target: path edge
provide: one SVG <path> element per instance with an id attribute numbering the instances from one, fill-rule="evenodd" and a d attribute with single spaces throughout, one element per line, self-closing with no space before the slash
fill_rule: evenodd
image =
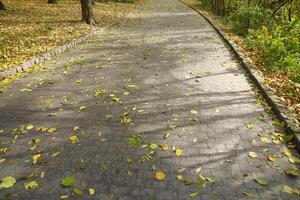
<path id="1" fill-rule="evenodd" d="M 38 56 L 26 61 L 19 65 L 10 67 L 9 68 L 5 70 L 0 72 L 0 81 L 12 75 L 25 71 L 34 66 L 45 62 L 56 57 L 66 51 L 74 48 L 80 44 L 93 36 L 103 33 L 114 26 L 120 23 L 118 21 L 111 24 L 105 26 L 101 28 L 94 28 L 91 32 L 76 39 L 75 39 L 68 43 L 57 47 L 53 49 L 48 52 L 42 54 L 42 55 Z"/>
<path id="2" fill-rule="evenodd" d="M 293 119 L 291 115 L 288 111 L 283 105 L 278 97 L 273 93 L 271 88 L 264 83 L 263 78 L 253 67 L 249 58 L 245 56 L 238 45 L 233 42 L 230 38 L 227 33 L 224 32 L 217 28 L 209 18 L 205 14 L 195 7 L 186 2 L 182 0 L 178 0 L 178 1 L 191 8 L 205 19 L 215 30 L 221 38 L 230 49 L 242 67 L 258 89 L 260 90 L 263 96 L 274 113 L 278 119 L 285 123 L 287 133 L 294 135 L 293 140 L 296 146 L 298 153 L 300 153 L 300 128 L 296 126 L 296 124 Z"/>

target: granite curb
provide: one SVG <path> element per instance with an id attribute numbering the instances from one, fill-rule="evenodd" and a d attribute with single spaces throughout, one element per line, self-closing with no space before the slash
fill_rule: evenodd
<path id="1" fill-rule="evenodd" d="M 271 88 L 264 83 L 264 80 L 261 74 L 253 68 L 251 62 L 249 58 L 245 56 L 240 47 L 232 41 L 228 35 L 224 32 L 218 29 L 206 15 L 198 9 L 191 5 L 181 0 L 177 0 L 179 1 L 192 9 L 202 16 L 215 30 L 221 38 L 228 46 L 236 58 L 240 63 L 243 68 L 257 87 L 259 88 L 263 96 L 269 105 L 276 116 L 280 120 L 284 122 L 286 126 L 286 130 L 288 134 L 293 134 L 294 136 L 293 142 L 296 144 L 296 148 L 299 154 L 300 152 L 300 129 L 287 109 L 283 105 L 280 100 L 278 96 L 274 95 L 274 93 Z"/>
<path id="2" fill-rule="evenodd" d="M 0 80 L 2 80 L 14 74 L 19 73 L 28 69 L 32 67 L 33 66 L 40 64 L 57 56 L 62 53 L 75 47 L 89 38 L 93 36 L 104 32 L 114 26 L 118 24 L 120 22 L 116 22 L 101 28 L 97 28 L 91 31 L 90 33 L 72 41 L 67 44 L 57 47 L 53 49 L 48 52 L 41 55 L 42 56 L 35 57 L 31 59 L 26 61 L 20 65 L 17 66 L 13 66 L 9 68 L 4 71 L 0 72 Z"/>

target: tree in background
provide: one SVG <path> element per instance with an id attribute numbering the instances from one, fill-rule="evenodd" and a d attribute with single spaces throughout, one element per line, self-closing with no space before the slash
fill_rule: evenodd
<path id="1" fill-rule="evenodd" d="M 0 0 L 0 11 L 3 10 L 5 10 L 5 6 Z"/>
<path id="2" fill-rule="evenodd" d="M 93 5 L 92 7 L 93 0 L 81 0 L 82 19 L 83 22 L 84 20 L 87 24 L 94 25 L 96 24 L 95 15 L 94 17 Z"/>

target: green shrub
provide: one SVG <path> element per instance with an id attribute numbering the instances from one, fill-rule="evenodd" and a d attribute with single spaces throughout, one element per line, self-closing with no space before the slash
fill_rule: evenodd
<path id="1" fill-rule="evenodd" d="M 247 34 L 249 29 L 254 29 L 254 30 L 258 29 L 262 26 L 268 24 L 266 23 L 270 23 L 270 18 L 271 14 L 270 10 L 264 9 L 256 5 L 254 6 L 248 6 L 244 5 L 246 6 L 242 6 L 236 10 L 233 14 L 228 17 L 229 23 L 230 24 L 233 31 L 240 35 L 245 35 Z"/>
<path id="2" fill-rule="evenodd" d="M 279 69 L 284 71 L 296 82 L 300 83 L 300 21 L 294 18 L 291 22 L 289 21 L 275 25 L 269 28 L 264 25 L 261 29 L 255 30 L 250 30 L 247 38 L 245 42 L 247 46 L 253 48 L 257 50 L 262 53 L 261 59 L 267 66 L 270 70 L 274 70 Z"/>

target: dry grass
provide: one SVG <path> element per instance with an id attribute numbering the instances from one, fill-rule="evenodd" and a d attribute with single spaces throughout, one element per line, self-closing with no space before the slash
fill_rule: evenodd
<path id="1" fill-rule="evenodd" d="M 64 0 L 60 0 L 58 4 L 49 5 L 46 0 L 5 0 L 3 1 L 8 8 L 6 12 L 0 12 L 0 72 L 9 67 L 17 65 L 33 57 L 46 52 L 58 46 L 66 43 L 72 40 L 90 32 L 92 27 L 81 22 L 81 14 L 79 1 Z M 121 17 L 126 13 L 133 11 L 138 6 L 135 4 L 108 3 L 96 3 L 95 8 L 95 14 L 97 22 L 97 26 L 103 26 Z"/>

